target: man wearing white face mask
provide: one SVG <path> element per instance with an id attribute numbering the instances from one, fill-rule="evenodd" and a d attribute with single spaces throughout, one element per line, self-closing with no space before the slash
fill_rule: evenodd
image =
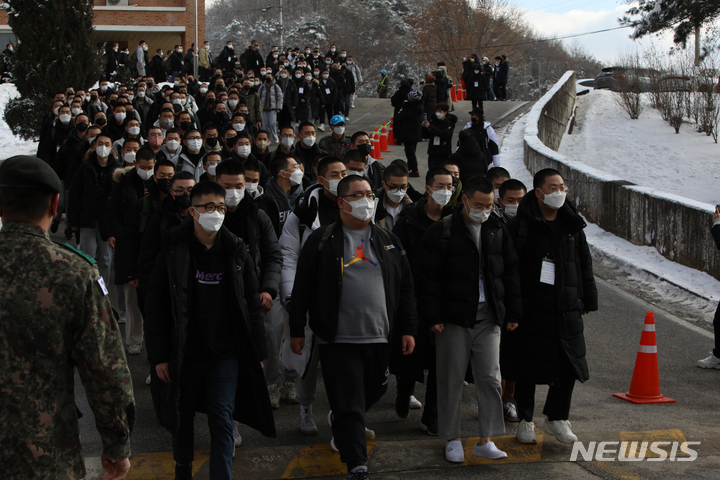
<path id="1" fill-rule="evenodd" d="M 318 160 L 322 156 L 327 155 L 326 151 L 322 150 L 316 142 L 316 133 L 314 125 L 309 122 L 303 122 L 297 128 L 297 135 L 299 140 L 295 148 L 295 157 L 301 159 L 305 167 L 305 174 L 311 182 L 317 181 L 317 174 L 315 170 Z"/>
<path id="2" fill-rule="evenodd" d="M 499 194 L 498 203 L 502 211 L 502 216 L 501 218 L 505 224 L 511 219 L 516 216 L 521 199 L 527 192 L 525 185 L 517 179 L 511 179 L 504 182 L 499 189 Z"/>
<path id="3" fill-rule="evenodd" d="M 156 260 L 145 308 L 146 341 L 151 368 L 152 385 L 169 384 L 175 388 L 152 390 L 161 423 L 172 433 L 176 478 L 192 478 L 193 443 L 194 437 L 193 420 L 198 407 L 205 404 L 212 443 L 209 465 L 210 478 L 222 480 L 230 480 L 234 450 L 233 419 L 250 425 L 269 437 L 276 434 L 262 369 L 262 362 L 267 356 L 257 279 L 253 262 L 244 242 L 222 226 L 227 208 L 225 204 L 226 191 L 218 183 L 202 182 L 194 186 L 190 195 L 190 214 L 179 227 L 168 232 L 166 246 Z"/>
<path id="4" fill-rule="evenodd" d="M 505 433 L 501 393 L 501 382 L 499 357 L 501 329 L 515 330 L 522 316 L 522 307 L 517 257 L 507 230 L 497 216 L 492 214 L 494 196 L 492 184 L 485 178 L 473 177 L 464 185 L 465 193 L 462 197 L 462 208 L 432 225 L 421 241 L 422 261 L 419 266 L 420 277 L 418 307 L 424 325 L 435 332 L 437 377 L 438 421 L 440 437 L 446 441 L 445 456 L 448 461 L 459 463 L 464 462 L 464 450 L 460 438 L 463 383 L 469 362 L 472 368 L 479 408 L 479 440 L 473 448 L 473 455 L 491 460 L 504 458 L 508 455 L 497 448 L 490 438 Z"/>
<path id="5" fill-rule="evenodd" d="M 106 285 L 110 284 L 110 272 L 112 256 L 112 250 L 107 241 L 107 237 L 101 234 L 101 223 L 104 212 L 104 201 L 101 194 L 101 187 L 113 172 L 120 165 L 111 154 L 111 138 L 105 134 L 98 134 L 90 146 L 93 151 L 85 162 L 78 168 L 71 185 L 68 198 L 67 220 L 72 231 L 80 230 L 80 239 L 79 248 L 97 261 L 99 271 Z"/>
<path id="6" fill-rule="evenodd" d="M 279 241 L 283 256 L 283 262 L 280 298 L 284 305 L 290 304 L 298 261 L 303 246 L 313 231 L 338 220 L 340 213 L 337 206 L 338 183 L 347 176 L 346 166 L 336 157 L 325 157 L 317 164 L 318 183 L 308 189 L 285 221 Z M 312 332 L 308 326 L 305 332 L 307 341 L 302 357 L 294 356 L 284 345 L 282 359 L 284 366 L 299 373 L 297 394 L 301 407 L 301 420 L 300 429 L 303 434 L 316 435 L 318 430 L 313 418 L 312 405 L 315 401 L 317 376 L 318 356 L 310 354 L 315 346 L 311 344 Z M 301 180 L 291 178 L 300 166 L 295 167 L 292 158 L 288 158 L 286 166 L 275 159 L 273 170 L 279 172 L 274 177 L 279 187 Z M 286 328 L 285 345 L 289 346 L 290 338 Z M 284 194 L 290 198 L 296 191 L 282 189 L 290 194 Z M 280 208 L 281 197 L 276 197 Z M 276 190 L 270 182 L 269 189 Z M 281 176 L 287 180 L 280 180 Z"/>
<path id="7" fill-rule="evenodd" d="M 347 152 L 351 149 L 350 142 L 351 144 L 350 138 L 345 134 L 346 128 L 345 120 L 342 115 L 334 115 L 330 120 L 330 124 L 332 132 L 331 134 L 321 139 L 319 143 L 319 148 L 325 151 L 329 154 L 338 158 L 343 158 Z"/>
<path id="8" fill-rule="evenodd" d="M 182 151 L 181 146 L 181 139 L 179 131 L 174 128 L 172 128 L 166 131 L 164 143 L 162 146 L 161 151 L 165 156 L 165 158 L 171 161 L 177 165 L 179 157 Z"/>
<path id="9" fill-rule="evenodd" d="M 129 139 L 137 140 L 139 146 L 138 148 L 143 146 L 145 142 L 141 135 L 140 122 L 134 118 L 127 121 L 125 128 L 125 132 L 121 138 L 113 142 L 113 150 L 115 153 L 116 157 L 121 158 L 125 141 Z"/>
<path id="10" fill-rule="evenodd" d="M 199 130 L 192 128 L 186 131 L 183 142 L 182 152 L 176 163 L 177 171 L 186 171 L 194 173 L 198 182 L 203 172 L 203 158 L 206 153 L 203 144 L 202 136 Z"/>
<path id="11" fill-rule="evenodd" d="M 340 210 L 339 221 L 321 228 L 312 234 L 301 254 L 290 306 L 290 325 L 293 353 L 301 355 L 304 345 L 308 311 L 312 311 L 310 326 L 315 336 L 328 398 L 332 412 L 329 417 L 334 435 L 331 445 L 340 452 L 341 461 L 346 464 L 349 478 L 367 478 L 367 432 L 365 426 L 366 411 L 382 397 L 387 389 L 391 351 L 410 355 L 414 349 L 417 330 L 417 319 L 410 267 L 401 244 L 393 234 L 371 223 L 375 200 L 373 189 L 367 179 L 354 177 L 343 178 L 338 186 L 337 206 Z"/>
<path id="12" fill-rule="evenodd" d="M 259 162 L 256 157 L 252 154 L 252 148 L 249 134 L 244 131 L 237 133 L 235 139 L 235 143 L 230 158 L 237 160 L 242 164 L 246 161 L 251 160 L 256 162 L 260 165 L 261 173 L 260 183 L 265 185 L 270 178 L 270 172 L 265 165 Z"/>
<path id="13" fill-rule="evenodd" d="M 155 157 L 153 152 L 148 147 L 138 150 L 139 143 L 134 140 L 126 140 L 123 151 L 125 166 L 115 169 L 112 175 L 111 190 L 107 198 L 104 211 L 104 222 L 108 237 L 108 243 L 111 248 L 117 249 L 119 245 L 126 241 L 123 237 L 125 219 L 132 205 L 147 194 L 148 183 L 152 181 L 154 173 Z M 142 333 L 136 334 L 142 331 L 142 317 L 137 302 L 137 297 L 125 287 L 127 280 L 123 274 L 123 268 L 118 268 L 118 263 L 126 260 L 115 256 L 115 276 L 114 283 L 118 289 L 118 301 L 123 303 L 118 307 L 125 313 L 126 331 L 132 331 L 136 333 L 126 338 L 127 350 L 129 354 L 140 354 L 142 342 Z M 128 158 L 133 158 L 133 162 L 128 165 Z"/>
<path id="14" fill-rule="evenodd" d="M 543 429 L 563 444 L 577 441 L 568 420 L 575 380 L 585 381 L 589 378 L 582 316 L 598 309 L 598 295 L 592 269 L 592 260 L 584 232 L 585 222 L 567 196 L 566 186 L 560 173 L 553 169 L 543 169 L 536 173 L 533 180 L 534 189 L 522 198 L 516 216 L 509 221 L 507 227 L 516 248 L 520 262 L 523 303 L 533 307 L 524 312 L 519 329 L 504 336 L 501 357 L 503 378 L 515 381 L 515 398 L 520 422 L 517 429 L 517 440 L 521 443 L 537 443 L 533 420 L 535 389 L 536 384 L 550 384 L 543 412 L 547 417 Z"/>
<path id="15" fill-rule="evenodd" d="M 382 188 L 376 190 L 376 197 L 377 208 L 374 214 L 374 221 L 376 225 L 389 231 L 393 230 L 399 216 L 403 210 L 413 202 L 407 194 L 409 183 L 409 173 L 407 169 L 400 165 L 395 164 L 387 167 L 384 172 L 384 178 L 382 184 Z"/>
<path id="16" fill-rule="evenodd" d="M 268 355 L 264 371 L 272 407 L 279 408 L 279 399 L 280 391 L 278 384 L 280 379 L 279 360 L 279 341 L 282 335 L 282 309 L 278 297 L 279 287 L 282 264 L 282 255 L 277 242 L 277 237 L 270 219 L 246 191 L 245 172 L 242 163 L 232 159 L 218 164 L 216 180 L 226 191 L 225 203 L 228 208 L 224 222 L 226 228 L 245 242 L 255 263 L 257 277 L 260 284 L 260 296 L 265 327 Z M 291 378 L 287 378 L 283 387 L 291 389 L 295 404 L 295 372 L 291 372 Z M 240 436 L 235 422 L 236 447 Z"/>

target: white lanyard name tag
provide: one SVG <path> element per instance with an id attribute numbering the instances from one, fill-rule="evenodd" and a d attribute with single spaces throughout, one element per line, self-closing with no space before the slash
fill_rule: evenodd
<path id="1" fill-rule="evenodd" d="M 433 145 L 435 146 L 439 146 L 440 144 L 440 137 L 435 136 L 433 141 Z"/>
<path id="2" fill-rule="evenodd" d="M 554 262 L 544 257 L 542 264 L 540 278 L 540 282 L 546 284 L 550 285 L 554 285 L 555 281 L 555 266 Z"/>
<path id="3" fill-rule="evenodd" d="M 232 59 L 232 57 L 228 57 L 228 61 L 229 63 Z"/>
<path id="4" fill-rule="evenodd" d="M 326 88 L 325 90 L 327 95 L 329 95 L 331 92 L 329 88 Z"/>
<path id="5" fill-rule="evenodd" d="M 484 282 L 482 278 L 479 281 L 479 302 L 477 303 L 485 303 L 486 301 L 484 286 Z"/>
<path id="6" fill-rule="evenodd" d="M 298 94 L 303 94 L 304 92 L 304 88 L 302 87 L 300 87 L 298 91 L 300 93 Z"/>
<path id="7" fill-rule="evenodd" d="M 478 82 L 474 82 L 474 87 L 478 87 L 479 86 Z"/>

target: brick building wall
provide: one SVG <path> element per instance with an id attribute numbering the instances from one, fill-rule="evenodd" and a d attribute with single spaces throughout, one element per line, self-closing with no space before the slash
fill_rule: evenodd
<path id="1" fill-rule="evenodd" d="M 136 48 L 140 40 L 147 40 L 152 55 L 158 47 L 166 51 L 173 48 L 175 44 L 182 44 L 186 52 L 194 41 L 195 18 L 195 1 L 197 1 L 198 17 L 198 39 L 201 46 L 204 40 L 205 30 L 205 0 L 129 0 L 130 6 L 109 6 L 106 0 L 94 0 L 95 30 L 93 37 L 99 43 L 116 41 L 123 47 L 127 45 L 132 49 Z M 11 31 L 7 25 L 7 12 L 0 9 L 0 42 L 14 41 Z"/>

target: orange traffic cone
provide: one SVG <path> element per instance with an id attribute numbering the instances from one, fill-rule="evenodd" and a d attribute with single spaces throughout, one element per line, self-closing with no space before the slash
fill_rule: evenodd
<path id="1" fill-rule="evenodd" d="M 647 312 L 644 325 L 630 388 L 629 393 L 614 393 L 613 396 L 617 397 L 636 404 L 663 403 L 675 403 L 676 400 L 664 396 L 660 393 L 658 363 L 654 316 L 653 312 Z"/>
<path id="2" fill-rule="evenodd" d="M 455 103 L 459 100 L 457 100 L 456 87 L 454 84 L 450 91 L 451 96 L 451 100 L 454 104 Z"/>
<path id="3" fill-rule="evenodd" d="M 388 142 L 387 127 L 385 122 L 383 122 L 382 127 L 380 131 L 380 149 L 382 153 L 388 153 L 392 151 L 388 148 Z"/>
<path id="4" fill-rule="evenodd" d="M 380 143 L 378 129 L 376 128 L 371 140 L 373 147 L 371 155 L 375 160 L 383 160 L 384 158 L 381 154 L 380 147 Z"/>
<path id="5" fill-rule="evenodd" d="M 394 126 L 393 128 L 394 120 L 394 116 L 390 121 L 389 126 L 388 141 L 388 145 L 397 145 L 397 143 L 394 136 Z"/>

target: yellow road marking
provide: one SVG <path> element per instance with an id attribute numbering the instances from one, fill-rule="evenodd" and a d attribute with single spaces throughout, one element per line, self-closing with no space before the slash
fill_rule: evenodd
<path id="1" fill-rule="evenodd" d="M 129 480 L 173 480 L 175 477 L 175 463 L 172 452 L 159 452 L 155 453 L 142 454 L 131 457 L 131 468 L 126 478 Z M 193 468 L 193 475 L 210 459 L 210 451 L 196 451 L 194 455 Z"/>
<path id="2" fill-rule="evenodd" d="M 633 432 L 625 431 L 620 432 L 620 442 L 628 442 L 627 451 L 624 457 L 631 458 L 639 458 L 642 453 L 642 443 L 647 442 L 647 447 L 643 458 L 659 458 L 661 455 L 650 450 L 648 445 L 654 442 L 671 442 L 668 444 L 660 445 L 656 447 L 669 453 L 671 453 L 673 443 L 677 442 L 680 444 L 687 441 L 685 435 L 678 429 L 673 429 L 669 430 L 660 430 Z M 689 454 L 684 453 L 677 449 L 675 456 L 687 457 Z"/>
<path id="3" fill-rule="evenodd" d="M 465 455 L 465 461 L 462 466 L 512 463 L 527 463 L 540 462 L 541 458 L 543 439 L 543 434 L 537 434 L 537 444 L 533 445 L 528 445 L 519 443 L 515 436 L 509 436 L 493 437 L 492 440 L 498 448 L 508 454 L 508 458 L 497 460 L 492 460 L 475 456 L 472 454 L 473 448 L 480 438 L 471 438 L 466 441 L 464 449 Z"/>
<path id="4" fill-rule="evenodd" d="M 282 477 L 284 479 L 288 479 L 342 475 L 346 474 L 346 466 L 340 461 L 340 454 L 331 449 L 330 443 L 325 443 L 304 448 L 290 461 Z M 376 442 L 368 442 L 366 447 L 369 455 Z"/>

